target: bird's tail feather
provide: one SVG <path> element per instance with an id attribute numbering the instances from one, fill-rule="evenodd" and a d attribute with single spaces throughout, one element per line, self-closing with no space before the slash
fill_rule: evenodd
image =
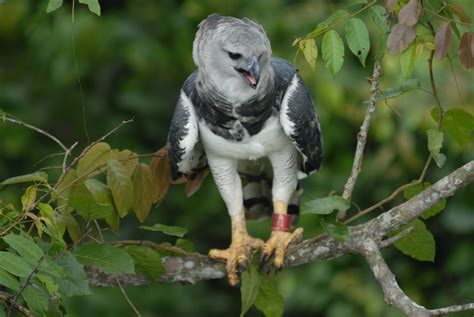
<path id="1" fill-rule="evenodd" d="M 245 161 L 239 162 L 238 171 L 243 183 L 243 192 L 244 206 L 246 210 L 246 219 L 258 219 L 271 216 L 273 212 L 272 193 L 272 184 L 273 174 L 271 164 L 267 158 L 254 161 Z M 299 201 L 302 191 L 298 185 L 289 202 L 288 209 L 288 214 L 292 215 L 292 224 L 296 225 L 299 215 Z"/>

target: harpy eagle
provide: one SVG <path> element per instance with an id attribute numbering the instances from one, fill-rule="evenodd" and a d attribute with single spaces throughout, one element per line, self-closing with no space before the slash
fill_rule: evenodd
<path id="1" fill-rule="evenodd" d="M 289 61 L 272 57 L 271 45 L 262 26 L 252 20 L 245 18 L 241 19 L 212 14 L 199 24 L 193 46 L 193 58 L 197 68 L 186 80 L 182 87 L 169 132 L 167 145 L 173 180 L 183 176 L 190 179 L 208 165 L 231 218 L 232 236 L 230 248 L 223 250 L 212 249 L 209 253 L 210 257 L 226 261 L 229 283 L 235 286 L 238 282 L 238 268 L 247 264 L 254 249 L 261 249 L 266 256 L 275 255 L 274 265 L 279 268 L 283 265 L 286 248 L 290 242 L 301 239 L 303 230 L 299 228 L 290 233 L 291 217 L 288 206 L 297 189 L 298 180 L 319 169 L 322 159 L 322 139 L 320 126 L 311 96 L 297 70 Z M 246 207 L 251 208 L 253 203 L 263 202 L 255 197 L 259 189 L 252 182 L 259 173 L 271 176 L 271 197 L 273 208 L 271 238 L 266 242 L 248 235 L 245 218 Z M 268 175 L 264 162 L 271 162 L 271 170 Z M 244 190 L 241 177 L 249 176 L 251 172 Z"/>

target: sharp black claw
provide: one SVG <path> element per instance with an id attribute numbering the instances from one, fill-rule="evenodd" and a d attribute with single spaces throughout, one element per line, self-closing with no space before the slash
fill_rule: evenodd
<path id="1" fill-rule="evenodd" d="M 261 271 L 264 268 L 266 260 L 267 260 L 267 258 L 264 252 L 262 251 L 260 252 L 259 263 L 259 267 Z"/>

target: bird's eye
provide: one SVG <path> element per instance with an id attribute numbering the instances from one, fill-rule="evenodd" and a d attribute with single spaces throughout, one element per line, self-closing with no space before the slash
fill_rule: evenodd
<path id="1" fill-rule="evenodd" d="M 242 55 L 238 53 L 228 52 L 229 57 L 234 60 L 240 59 L 242 56 Z"/>

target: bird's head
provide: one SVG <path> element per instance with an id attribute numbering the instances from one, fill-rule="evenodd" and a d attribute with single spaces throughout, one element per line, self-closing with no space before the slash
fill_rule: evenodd
<path id="1" fill-rule="evenodd" d="M 271 61 L 271 48 L 270 43 L 262 27 L 254 21 L 246 18 L 242 19 L 231 17 L 224 17 L 217 14 L 213 14 L 200 23 L 193 46 L 193 57 L 196 64 L 203 73 L 214 83 L 227 89 L 254 90 L 260 87 L 259 83 L 267 80 L 270 75 Z"/>

